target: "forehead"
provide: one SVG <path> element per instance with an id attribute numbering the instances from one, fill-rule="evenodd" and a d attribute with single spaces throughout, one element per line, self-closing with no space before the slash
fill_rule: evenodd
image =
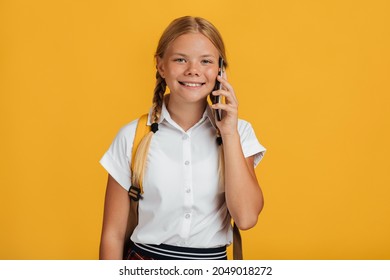
<path id="1" fill-rule="evenodd" d="M 178 36 L 175 40 L 170 43 L 166 51 L 167 54 L 181 53 L 191 55 L 209 55 L 218 56 L 218 50 L 213 44 L 207 37 L 200 33 L 189 33 Z"/>

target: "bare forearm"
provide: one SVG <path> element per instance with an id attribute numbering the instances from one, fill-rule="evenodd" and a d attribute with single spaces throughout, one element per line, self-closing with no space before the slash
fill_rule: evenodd
<path id="1" fill-rule="evenodd" d="M 99 257 L 100 260 L 120 260 L 122 259 L 124 243 L 123 239 L 114 238 L 106 236 L 103 234 L 101 239 Z"/>
<path id="2" fill-rule="evenodd" d="M 263 198 L 262 193 L 253 170 L 249 170 L 254 166 L 248 166 L 248 160 L 244 157 L 241 146 L 239 134 L 237 133 L 223 137 L 225 169 L 225 190 L 227 206 L 232 217 L 240 229 L 248 229 L 254 226 L 257 222 L 258 216 L 263 206 Z M 253 163 L 253 158 L 251 162 Z"/>
<path id="3" fill-rule="evenodd" d="M 225 170 L 225 193 L 227 206 L 230 213 L 235 222 L 240 229 L 248 229 L 254 226 L 257 222 L 258 216 L 263 206 L 263 198 L 262 193 L 257 181 L 253 165 L 253 157 L 245 158 L 243 154 L 238 129 L 238 102 L 232 86 L 227 82 L 225 73 L 224 77 L 217 76 L 222 85 L 222 89 L 212 92 L 213 96 L 225 96 L 225 103 L 217 103 L 212 105 L 212 109 L 219 109 L 223 110 L 223 116 L 222 120 L 216 122 L 222 138 L 223 143 Z"/>
<path id="4" fill-rule="evenodd" d="M 108 179 L 105 204 L 102 233 L 101 238 L 99 259 L 121 259 L 122 258 L 126 228 L 129 211 L 129 198 L 126 190 L 119 185 L 110 175 Z"/>

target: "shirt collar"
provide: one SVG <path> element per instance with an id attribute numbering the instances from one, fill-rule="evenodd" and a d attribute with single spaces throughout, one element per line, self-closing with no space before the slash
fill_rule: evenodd
<path id="1" fill-rule="evenodd" d="M 159 124 L 165 120 L 165 119 L 169 121 L 171 120 L 171 118 L 166 106 L 166 99 L 167 97 L 168 99 L 167 94 L 164 98 L 162 106 L 162 109 L 160 118 L 157 123 Z M 147 125 L 151 126 L 151 121 L 153 109 L 152 107 L 149 112 Z"/>
<path id="2" fill-rule="evenodd" d="M 215 119 L 215 115 L 212 108 L 211 108 L 209 104 L 208 104 L 205 111 L 204 116 L 205 117 L 206 115 L 209 119 L 212 125 L 216 130 L 217 128 L 217 127 Z"/>

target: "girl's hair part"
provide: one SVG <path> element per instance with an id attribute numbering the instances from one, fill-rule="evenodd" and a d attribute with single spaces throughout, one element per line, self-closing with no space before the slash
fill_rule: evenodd
<path id="1" fill-rule="evenodd" d="M 221 35 L 217 29 L 212 23 L 205 19 L 200 17 L 185 16 L 176 19 L 171 22 L 165 30 L 160 38 L 155 55 L 156 60 L 158 57 L 163 58 L 165 52 L 170 44 L 177 38 L 182 35 L 190 33 L 199 33 L 203 35 L 209 39 L 216 48 L 224 61 L 224 67 L 227 68 L 228 64 L 226 55 L 225 46 Z"/>

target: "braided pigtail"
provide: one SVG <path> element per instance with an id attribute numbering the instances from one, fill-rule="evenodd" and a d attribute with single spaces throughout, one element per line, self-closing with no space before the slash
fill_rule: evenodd
<path id="1" fill-rule="evenodd" d="M 219 157 L 218 164 L 218 171 L 220 183 L 223 187 L 225 182 L 224 180 L 225 178 L 224 163 L 224 154 L 222 137 L 220 131 L 218 127 L 216 127 L 216 142 L 218 146 L 218 153 Z M 214 118 L 215 120 L 216 118 L 216 111 L 214 110 L 212 110 Z"/>
<path id="2" fill-rule="evenodd" d="M 225 166 L 224 159 L 224 153 L 222 139 L 218 146 L 219 161 L 218 170 L 220 182 L 222 185 L 223 187 L 225 183 L 225 177 L 224 164 Z M 217 129 L 217 136 L 218 138 L 223 139 L 221 138 L 219 131 L 219 129 Z"/>
<path id="3" fill-rule="evenodd" d="M 163 103 L 163 99 L 166 88 L 166 83 L 157 70 L 156 79 L 156 85 L 154 91 L 153 104 L 151 118 L 151 131 L 144 136 L 140 143 L 136 152 L 134 165 L 134 169 L 132 171 L 132 184 L 142 190 L 142 184 L 144 176 L 146 165 L 147 158 L 152 137 L 158 130 L 158 122 L 160 118 Z"/>

